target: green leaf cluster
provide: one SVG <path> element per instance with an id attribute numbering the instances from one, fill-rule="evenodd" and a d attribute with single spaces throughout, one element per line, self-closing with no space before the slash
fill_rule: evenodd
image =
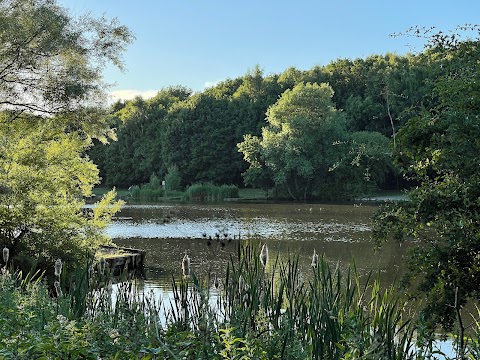
<path id="1" fill-rule="evenodd" d="M 34 266 L 53 270 L 53 264 L 57 257 L 70 264 L 82 260 L 100 244 L 108 241 L 101 231 L 121 205 L 114 200 L 114 192 L 109 193 L 93 210 L 84 209 L 84 198 L 92 196 L 92 189 L 99 181 L 98 170 L 86 154 L 94 138 L 101 142 L 114 137 L 112 130 L 106 123 L 102 103 L 106 95 L 106 88 L 100 74 L 108 61 L 121 68 L 121 53 L 133 37 L 127 28 L 114 19 L 96 18 L 86 15 L 77 18 L 71 15 L 54 0 L 5 0 L 0 3 L 0 134 L 0 246 L 9 248 L 13 264 L 27 270 Z"/>
<path id="2" fill-rule="evenodd" d="M 261 69 L 257 66 L 242 77 L 227 80 L 196 94 L 181 87 L 162 89 L 155 98 L 145 101 L 138 99 L 116 104 L 112 107 L 111 126 L 117 129 L 118 140 L 105 147 L 99 144 L 89 153 L 99 166 L 105 185 L 127 187 L 147 182 L 152 171 L 163 179 L 171 166 L 177 166 L 181 179 L 181 188 L 197 183 L 232 184 L 239 186 L 246 184 L 268 189 L 272 189 L 274 175 L 253 149 L 248 150 L 252 159 L 254 152 L 256 160 L 244 158 L 237 150 L 237 144 L 243 142 L 245 136 L 260 137 L 263 128 L 270 126 L 267 112 L 287 91 L 291 91 L 299 84 L 329 84 L 333 92 L 328 106 L 333 106 L 343 119 L 345 129 L 349 132 L 375 132 L 391 138 L 412 114 L 418 114 L 420 104 L 430 104 L 431 86 L 428 79 L 433 75 L 429 65 L 419 61 L 419 56 L 387 54 L 352 60 L 338 59 L 325 66 L 317 66 L 309 70 L 290 68 L 279 74 L 264 75 Z M 376 186 L 390 187 L 399 186 L 399 180 L 389 164 L 383 170 L 382 181 L 356 184 L 350 181 L 348 186 L 354 190 L 345 190 L 333 197 L 344 197 L 353 192 L 362 192 Z M 344 166 L 344 174 L 332 181 L 337 184 L 343 178 L 369 178 L 368 168 L 373 168 L 371 164 L 363 166 L 362 176 L 357 175 L 359 168 Z M 298 103 L 296 109 L 302 106 L 305 116 L 312 101 L 305 98 L 305 104 Z M 339 160 L 330 165 L 343 161 L 346 166 L 352 159 L 347 156 L 339 156 Z M 338 140 L 342 142 L 348 140 L 349 146 L 358 142 L 348 138 Z M 177 100 L 158 103 L 159 98 Z M 278 192 L 288 195 L 288 190 L 284 188 Z M 311 109 L 311 115 L 320 109 Z M 349 150 L 342 150 L 342 154 L 348 154 Z M 326 193 L 322 188 L 317 193 Z M 330 183 L 327 188 L 334 190 Z M 384 153 L 390 150 L 385 146 Z"/>
<path id="3" fill-rule="evenodd" d="M 425 295 L 425 317 L 432 329 L 439 323 L 449 330 L 456 324 L 462 336 L 465 326 L 462 321 L 461 310 L 469 299 L 479 299 L 478 286 L 480 279 L 480 174 L 479 170 L 480 138 L 480 118 L 478 112 L 480 101 L 480 64 L 479 27 L 468 27 L 475 35 L 475 40 L 457 41 L 459 33 L 453 32 L 449 35 L 434 30 L 426 31 L 429 40 L 426 50 L 420 59 L 433 70 L 434 75 L 431 82 L 433 106 L 422 110 L 417 116 L 412 116 L 398 133 L 395 156 L 398 164 L 406 175 L 419 185 L 409 193 L 409 201 L 390 205 L 377 215 L 374 236 L 379 243 L 392 238 L 400 241 L 411 240 L 419 241 L 421 245 L 414 248 L 409 259 L 410 279 L 417 289 Z"/>

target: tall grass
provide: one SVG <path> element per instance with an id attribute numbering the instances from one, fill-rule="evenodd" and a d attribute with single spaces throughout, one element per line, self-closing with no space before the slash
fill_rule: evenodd
<path id="1" fill-rule="evenodd" d="M 413 328 L 409 319 L 403 319 L 404 309 L 396 296 L 393 286 L 381 292 L 378 278 L 372 282 L 370 276 L 362 286 L 354 265 L 344 273 L 337 268 L 333 269 L 325 259 L 321 258 L 308 283 L 302 283 L 298 265 L 298 258 L 293 257 L 281 264 L 276 260 L 267 272 L 261 266 L 257 252 L 252 251 L 250 247 L 241 248 L 238 261 L 231 261 L 227 271 L 226 287 L 223 296 L 223 306 L 228 321 L 235 329 L 237 336 L 244 337 L 250 332 L 259 332 L 258 326 L 266 315 L 270 331 L 276 332 L 280 338 L 278 344 L 271 344 L 280 350 L 283 357 L 292 343 L 303 349 L 304 355 L 316 359 L 370 358 L 407 359 L 412 353 Z"/>
<path id="2" fill-rule="evenodd" d="M 135 279 L 124 279 L 112 289 L 108 274 L 95 273 L 92 277 L 88 266 L 74 271 L 74 281 L 61 284 L 66 288 L 63 295 L 57 298 L 49 296 L 46 283 L 3 269 L 0 278 L 0 305 L 2 312 L 0 323 L 0 359 L 62 358 L 189 359 L 426 359 L 433 353 L 429 349 L 431 342 L 415 341 L 415 323 L 394 285 L 383 289 L 377 276 L 360 277 L 354 264 L 345 270 L 340 270 L 321 257 L 306 281 L 302 279 L 297 256 L 292 256 L 283 262 L 272 258 L 264 268 L 258 249 L 250 246 L 238 246 L 237 256 L 232 256 L 226 267 L 226 274 L 218 290 L 211 290 L 209 278 L 201 279 L 194 274 L 172 278 L 172 299 L 156 299 L 154 295 L 137 290 Z M 476 356 L 479 352 L 478 341 L 470 340 L 467 355 Z"/>
<path id="3" fill-rule="evenodd" d="M 224 185 L 218 186 L 211 183 L 203 183 L 201 184 L 194 184 L 188 187 L 185 192 L 184 196 L 186 201 L 222 201 L 227 198 L 239 198 L 239 191 L 237 186 L 233 185 Z"/>

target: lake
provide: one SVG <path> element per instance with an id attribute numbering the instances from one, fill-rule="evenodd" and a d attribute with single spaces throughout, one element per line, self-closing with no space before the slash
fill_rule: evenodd
<path id="1" fill-rule="evenodd" d="M 173 276 L 178 278 L 182 275 L 181 260 L 186 252 L 191 259 L 191 267 L 196 274 L 203 276 L 210 272 L 220 277 L 225 273 L 226 265 L 232 255 L 235 256 L 239 242 L 259 248 L 266 242 L 270 255 L 269 266 L 273 266 L 276 258 L 283 262 L 290 255 L 298 255 L 301 270 L 308 275 L 314 250 L 333 264 L 337 264 L 344 269 L 355 259 L 356 266 L 360 274 L 380 271 L 383 283 L 389 284 L 396 278 L 401 268 L 406 248 L 396 244 L 386 244 L 379 252 L 375 252 L 373 244 L 370 240 L 371 227 L 371 216 L 378 207 L 374 205 L 342 204 L 253 203 L 226 203 L 217 204 L 126 204 L 106 231 L 119 246 L 138 248 L 146 251 L 146 276 L 145 287 L 168 290 Z"/>

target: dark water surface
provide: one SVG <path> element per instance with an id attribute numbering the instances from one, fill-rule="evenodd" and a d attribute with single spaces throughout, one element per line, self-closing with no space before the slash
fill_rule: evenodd
<path id="1" fill-rule="evenodd" d="M 127 204 L 107 231 L 117 245 L 142 249 L 146 251 L 147 280 L 146 287 L 169 289 L 172 277 L 181 277 L 181 261 L 185 251 L 190 257 L 193 271 L 200 276 L 206 275 L 209 270 L 220 277 L 224 274 L 230 255 L 236 256 L 239 241 L 259 249 L 264 242 L 268 245 L 270 257 L 269 266 L 273 266 L 276 256 L 281 261 L 287 260 L 289 255 L 299 255 L 301 269 L 308 277 L 313 251 L 325 256 L 334 265 L 338 263 L 341 268 L 346 268 L 354 258 L 359 273 L 364 274 L 371 270 L 375 272 L 380 271 L 383 283 L 391 283 L 398 274 L 406 248 L 396 244 L 386 244 L 380 252 L 375 252 L 370 241 L 371 216 L 378 207 L 365 205 L 299 204 L 286 203 L 278 204 L 258 204 L 224 203 L 220 204 L 182 204 L 178 205 L 166 204 Z M 212 237 L 211 246 L 208 245 L 208 237 Z M 216 233 L 221 239 L 217 241 Z"/>

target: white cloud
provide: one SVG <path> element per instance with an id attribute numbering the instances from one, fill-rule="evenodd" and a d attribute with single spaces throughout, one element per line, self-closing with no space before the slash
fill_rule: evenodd
<path id="1" fill-rule="evenodd" d="M 204 85 L 204 89 L 205 89 L 216 86 L 216 85 L 222 81 L 223 80 L 217 80 L 215 81 L 206 81 Z"/>
<path id="2" fill-rule="evenodd" d="M 118 100 L 130 100 L 138 96 L 142 97 L 144 99 L 148 99 L 154 97 L 158 92 L 158 90 L 147 90 L 143 91 L 139 90 L 128 89 L 124 90 L 120 90 L 112 91 L 109 95 L 110 100 L 112 103 Z"/>

